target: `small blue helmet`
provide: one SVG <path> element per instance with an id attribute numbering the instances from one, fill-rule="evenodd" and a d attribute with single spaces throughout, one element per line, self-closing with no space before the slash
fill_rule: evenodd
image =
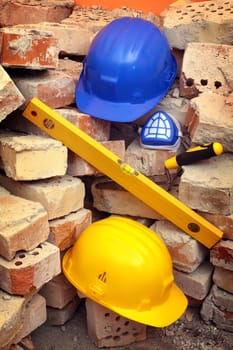
<path id="1" fill-rule="evenodd" d="M 85 113 L 101 119 L 118 122 L 131 122 L 137 119 L 155 107 L 164 96 L 173 84 L 177 71 L 177 64 L 175 59 L 171 52 L 168 42 L 165 36 L 157 26 L 151 22 L 140 18 L 126 17 L 122 17 L 111 22 L 98 32 L 92 42 L 87 55 L 83 63 L 83 68 L 78 81 L 76 89 L 76 103 L 78 108 Z"/>

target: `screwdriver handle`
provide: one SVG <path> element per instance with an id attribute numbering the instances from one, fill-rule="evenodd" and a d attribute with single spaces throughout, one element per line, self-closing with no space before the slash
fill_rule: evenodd
<path id="1" fill-rule="evenodd" d="M 207 159 L 213 156 L 216 156 L 222 154 L 223 150 L 223 148 L 222 144 L 217 142 L 212 142 L 214 143 L 209 143 L 198 146 L 191 148 L 184 152 L 176 156 L 170 158 L 165 161 L 165 168 L 170 169 L 174 169 L 184 165 L 189 165 L 199 161 Z"/>

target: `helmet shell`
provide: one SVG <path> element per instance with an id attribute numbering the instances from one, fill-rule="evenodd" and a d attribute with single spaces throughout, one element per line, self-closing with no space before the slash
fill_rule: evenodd
<path id="1" fill-rule="evenodd" d="M 171 257 L 164 243 L 156 233 L 142 224 L 128 218 L 113 216 L 95 222 L 83 231 L 73 247 L 66 252 L 62 261 L 64 273 L 69 281 L 83 294 L 87 297 L 109 309 L 129 319 L 152 326 L 161 327 L 167 326 L 178 319 L 184 311 L 187 305 L 187 300 L 183 293 L 174 283 Z"/>
<path id="2" fill-rule="evenodd" d="M 111 22 L 107 25 L 97 34 L 93 40 L 83 64 L 83 68 L 76 89 L 76 104 L 80 110 L 95 117 L 111 121 L 122 122 L 130 122 L 137 119 L 155 107 L 172 85 L 176 76 L 177 70 L 176 60 L 172 54 L 167 40 L 165 36 L 157 26 L 151 22 L 140 18 L 122 17 Z"/>

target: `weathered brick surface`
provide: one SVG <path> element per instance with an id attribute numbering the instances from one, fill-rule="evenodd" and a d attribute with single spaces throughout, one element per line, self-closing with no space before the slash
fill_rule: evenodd
<path id="1" fill-rule="evenodd" d="M 59 52 L 57 39 L 53 37 L 51 33 L 40 30 L 42 29 L 35 30 L 37 31 L 24 28 L 8 27 L 10 28 L 4 28 L 0 30 L 3 34 L 2 48 L 2 52 L 0 62 L 5 67 L 20 67 L 30 69 L 43 69 L 56 68 L 58 65 L 58 56 Z"/>
<path id="2" fill-rule="evenodd" d="M 72 318 L 78 307 L 80 303 L 80 298 L 76 295 L 73 299 L 66 304 L 62 309 L 53 308 L 51 307 L 47 307 L 47 324 L 55 326 L 59 326 L 63 325 Z"/>
<path id="3" fill-rule="evenodd" d="M 83 65 L 82 62 L 79 62 L 67 57 L 62 58 L 64 59 L 59 58 L 58 66 L 57 70 L 62 72 L 70 76 L 74 79 L 75 84 L 77 84 L 77 82 L 81 73 Z"/>
<path id="4" fill-rule="evenodd" d="M 86 299 L 86 310 L 87 326 L 88 334 L 91 340 L 99 347 L 104 347 L 125 346 L 130 344 L 134 342 L 141 341 L 146 339 L 146 325 L 140 324 L 138 323 L 123 317 L 108 309 L 96 303 L 89 299 Z"/>
<path id="5" fill-rule="evenodd" d="M 69 105 L 75 102 L 75 91 L 76 85 L 74 81 L 73 77 L 62 72 L 57 70 L 46 70 L 42 71 L 33 71 L 30 75 L 26 75 L 21 72 L 14 71 L 11 75 L 11 77 L 20 91 L 24 97 L 26 101 L 27 104 L 31 98 L 36 97 L 46 104 L 52 108 L 58 108 Z"/>
<path id="6" fill-rule="evenodd" d="M 83 159 L 75 154 L 74 152 L 70 151 L 68 153 L 68 163 L 67 174 L 74 176 L 96 175 L 100 175 L 101 174 L 99 170 L 95 168 Z M 100 142 L 102 145 L 115 154 L 121 159 L 125 159 L 125 144 L 124 140 L 116 140 L 114 141 L 104 141 Z"/>
<path id="7" fill-rule="evenodd" d="M 212 280 L 213 266 L 208 262 L 203 262 L 194 272 L 190 273 L 185 273 L 174 269 L 174 276 L 176 284 L 178 285 L 185 294 L 198 300 L 202 300 L 206 297 L 209 292 L 210 288 L 212 284 Z"/>
<path id="8" fill-rule="evenodd" d="M 10 0 L 2 0 L 0 7 L 0 26 L 11 26 L 19 24 L 33 23 L 37 23 L 42 21 L 55 22 L 59 22 L 64 19 L 68 17 L 71 13 L 74 5 L 74 1 L 59 1 L 59 2 L 55 0 L 51 1 L 42 1 L 38 4 L 37 0 L 20 0 L 14 1 Z M 11 16 L 13 12 L 14 16 Z"/>
<path id="9" fill-rule="evenodd" d="M 0 221 L 1 225 L 0 238 L 0 255 L 10 261 L 15 255 L 17 251 L 24 250 L 28 251 L 34 248 L 47 239 L 49 235 L 48 215 L 41 204 L 34 201 L 30 201 L 7 193 L 0 196 Z"/>
<path id="10" fill-rule="evenodd" d="M 36 31 L 41 30 L 52 33 L 53 37 L 57 39 L 58 45 L 58 50 L 61 55 L 76 56 L 82 56 L 86 55 L 90 46 L 91 42 L 93 38 L 93 34 L 88 30 L 79 25 L 79 23 L 74 24 L 56 23 L 45 22 L 41 22 L 37 24 L 33 24 L 23 25 L 24 28 L 36 30 Z M 22 25 L 16 27 L 22 27 Z"/>
<path id="11" fill-rule="evenodd" d="M 223 240 L 219 242 L 211 249 L 210 254 L 210 262 L 215 266 L 222 267 L 228 270 L 233 271 L 233 241 L 231 240 Z"/>
<path id="12" fill-rule="evenodd" d="M 14 339 L 17 333 L 19 332 L 23 325 L 22 322 L 23 316 L 24 318 L 26 300 L 24 297 L 18 296 L 12 296 L 0 289 L 0 315 L 1 313 L 0 322 L 0 347 L 1 349 L 6 346 L 10 341 Z"/>
<path id="13" fill-rule="evenodd" d="M 25 295 L 30 292 L 38 290 L 46 283 L 61 272 L 60 259 L 60 253 L 57 247 L 47 242 L 44 242 L 34 249 L 28 252 L 20 252 L 16 254 L 15 258 L 10 261 L 8 261 L 0 257 L 0 288 L 11 294 L 21 295 Z"/>
<path id="14" fill-rule="evenodd" d="M 63 274 L 61 273 L 55 277 L 47 283 L 40 289 L 39 294 L 43 296 L 44 297 L 46 301 L 46 305 L 54 308 L 61 309 L 65 307 L 74 297 L 77 294 L 74 286 L 70 284 Z"/>
<path id="15" fill-rule="evenodd" d="M 223 238 L 233 240 L 233 214 L 228 216 L 201 212 L 200 215 L 202 216 L 220 229 L 223 233 Z"/>
<path id="16" fill-rule="evenodd" d="M 175 47 L 184 50 L 189 42 L 204 42 L 224 44 L 232 45 L 232 34 L 231 30 L 233 23 L 233 18 L 230 10 L 232 9 L 233 4 L 233 0 L 227 1 L 218 0 L 216 1 L 189 2 L 181 6 L 170 6 L 166 12 L 165 10 L 163 21 L 163 29 L 171 47 Z"/>
<path id="17" fill-rule="evenodd" d="M 231 66 L 228 62 L 233 60 L 233 45 L 222 45 L 207 43 L 198 43 L 194 42 L 188 44 L 184 54 L 181 77 L 180 78 L 180 95 L 189 98 L 197 97 L 199 93 L 206 92 L 212 92 L 223 95 L 231 92 L 233 83 Z M 198 60 L 195 58 L 198 57 Z"/>
<path id="18" fill-rule="evenodd" d="M 183 232 L 170 222 L 164 220 L 162 221 L 156 221 L 150 228 L 158 234 L 162 238 L 166 245 L 169 251 L 172 258 L 173 264 L 177 270 L 190 273 L 196 270 L 200 264 L 204 261 L 209 251 L 202 245 L 194 239 Z"/>
<path id="19" fill-rule="evenodd" d="M 91 224 L 92 220 L 92 211 L 87 209 L 83 208 L 76 212 L 69 214 L 58 219 L 52 220 L 49 223 L 50 233 L 48 239 L 48 241 L 52 243 L 58 247 L 62 251 L 72 246 L 75 242 L 82 231 Z"/>
<path id="20" fill-rule="evenodd" d="M 179 199 L 190 207 L 199 210 L 203 212 L 207 212 L 225 216 L 232 215 L 233 211 L 233 196 L 232 198 L 233 182 L 232 172 L 233 166 L 233 153 L 225 153 L 220 156 L 211 158 L 193 165 L 184 166 L 184 173 L 182 174 L 179 186 Z"/>
<path id="21" fill-rule="evenodd" d="M 83 208 L 84 204 L 85 189 L 84 184 L 81 179 L 65 175 L 61 177 L 57 176 L 48 179 L 44 179 L 32 182 L 23 182 L 15 181 L 3 175 L 0 175 L 0 184 L 14 194 L 23 197 L 27 199 L 36 201 L 41 203 L 47 212 L 48 214 L 48 219 L 50 220 L 64 216 Z"/>
<path id="22" fill-rule="evenodd" d="M 7 176 L 15 180 L 33 180 L 46 178 L 63 175 L 66 173 L 67 163 L 67 149 L 61 142 L 48 137 L 30 135 L 26 135 L 3 131 L 0 134 L 0 144 L 1 168 L 3 168 Z"/>
<path id="23" fill-rule="evenodd" d="M 165 173 L 164 162 L 167 159 L 175 155 L 175 151 L 160 150 L 156 150 L 146 149 L 141 147 L 139 138 L 137 138 L 127 147 L 125 157 L 125 161 L 138 171 L 142 173 L 147 176 L 161 175 Z"/>
<path id="24" fill-rule="evenodd" d="M 214 270 L 213 279 L 214 283 L 220 288 L 233 294 L 233 271 L 228 270 L 222 267 L 215 266 Z"/>
<path id="25" fill-rule="evenodd" d="M 85 114 L 81 112 L 75 107 L 71 107 L 67 108 L 63 108 L 55 109 L 55 111 L 61 115 L 70 122 L 90 136 L 98 141 L 108 141 L 110 136 L 110 122 L 92 117 L 92 116 Z"/>
<path id="26" fill-rule="evenodd" d="M 13 81 L 8 74 L 0 64 L 0 97 L 1 95 L 0 104 L 0 121 L 1 121 L 6 118 L 9 114 L 21 106 L 25 102 L 25 98 L 24 97 Z"/>
<path id="27" fill-rule="evenodd" d="M 12 342 L 10 343 L 16 344 L 31 333 L 45 322 L 47 317 L 46 310 L 46 302 L 44 297 L 38 294 L 35 294 L 29 302 L 27 302 L 23 319 L 23 325 L 21 329 L 16 335 Z"/>
<path id="28" fill-rule="evenodd" d="M 215 285 L 211 289 L 210 293 L 204 301 L 202 305 L 201 312 L 201 317 L 207 322 L 211 321 L 215 324 L 217 328 L 232 332 L 233 330 L 233 294 L 227 292 L 222 290 Z"/>
<path id="29" fill-rule="evenodd" d="M 105 179 L 97 179 L 92 183 L 91 190 L 93 198 L 93 206 L 100 211 L 102 211 L 114 214 L 126 215 L 137 216 L 146 218 L 157 219 L 161 218 L 161 215 L 160 215 L 137 198 L 127 191 L 123 189 L 115 183 L 104 178 Z"/>
<path id="30" fill-rule="evenodd" d="M 192 99 L 190 102 L 190 106 L 185 117 L 184 123 L 186 126 L 193 142 L 197 144 L 202 144 L 215 141 L 222 143 L 225 152 L 233 152 L 233 125 L 232 121 L 233 107 L 233 103 L 227 103 L 227 97 L 225 96 L 214 93 L 204 92 L 197 97 Z"/>

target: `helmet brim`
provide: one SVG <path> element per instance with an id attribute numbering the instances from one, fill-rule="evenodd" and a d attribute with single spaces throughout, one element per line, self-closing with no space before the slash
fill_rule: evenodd
<path id="1" fill-rule="evenodd" d="M 171 288 L 169 296 L 167 300 L 162 304 L 156 305 L 148 310 L 144 311 L 140 311 L 127 309 L 123 309 L 114 307 L 110 308 L 116 313 L 136 322 L 151 326 L 160 328 L 165 327 L 170 325 L 179 319 L 184 313 L 187 307 L 188 303 L 186 296 L 182 292 L 174 282 Z"/>
<path id="2" fill-rule="evenodd" d="M 88 114 L 96 118 L 114 122 L 131 122 L 136 120 L 154 108 L 166 94 L 170 89 L 173 83 L 175 78 L 167 82 L 167 85 L 162 93 L 151 99 L 142 103 L 129 103 L 113 102 L 101 99 L 94 95 L 87 93 L 84 84 L 84 76 L 82 71 L 79 78 L 76 89 L 76 104 L 79 110 L 84 113 Z M 172 57 L 173 67 L 174 65 L 173 71 L 176 72 L 177 70 L 177 64 L 173 55 Z"/>

